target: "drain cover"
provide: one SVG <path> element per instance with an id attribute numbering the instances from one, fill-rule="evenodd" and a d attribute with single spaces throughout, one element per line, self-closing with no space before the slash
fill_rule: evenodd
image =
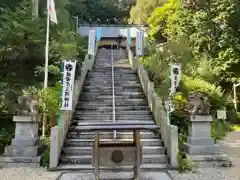
<path id="1" fill-rule="evenodd" d="M 114 150 L 116 151 L 113 151 L 112 156 L 112 161 L 116 163 L 118 163 L 122 162 L 123 158 L 124 159 L 122 151 L 118 150 Z"/>

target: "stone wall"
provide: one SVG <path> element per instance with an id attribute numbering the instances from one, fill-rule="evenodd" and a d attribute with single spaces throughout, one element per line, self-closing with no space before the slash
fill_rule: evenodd
<path id="1" fill-rule="evenodd" d="M 51 135 L 50 154 L 50 163 L 49 168 L 53 170 L 53 169 L 57 168 L 57 167 L 59 163 L 59 159 L 61 154 L 61 150 L 68 131 L 69 126 L 78 101 L 78 99 L 82 90 L 82 87 L 88 72 L 88 71 L 92 69 L 95 60 L 95 56 L 91 56 L 91 58 L 90 59 L 88 55 L 86 55 L 82 65 L 81 71 L 81 75 L 75 81 L 74 85 L 73 102 L 73 110 L 71 111 L 61 111 L 60 114 L 60 124 L 56 126 L 54 126 L 51 130 Z"/>
<path id="2" fill-rule="evenodd" d="M 165 111 L 160 98 L 155 91 L 153 82 L 150 81 L 147 71 L 146 71 L 141 63 L 139 63 L 139 59 L 138 57 L 134 58 L 133 54 L 129 47 L 127 47 L 127 51 L 130 64 L 133 70 L 137 72 L 139 78 L 144 92 L 148 100 L 148 103 L 154 117 L 156 124 L 160 126 L 161 130 L 160 131 L 161 136 L 164 142 L 164 145 L 167 150 L 167 154 L 169 158 L 169 163 L 172 167 L 177 168 L 178 166 L 178 157 L 177 159 L 179 149 L 178 146 L 178 127 L 170 124 L 169 120 L 167 117 L 168 115 L 166 111 Z"/>

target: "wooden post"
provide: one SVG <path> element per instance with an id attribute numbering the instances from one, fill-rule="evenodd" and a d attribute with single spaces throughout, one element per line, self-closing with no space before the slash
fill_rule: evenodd
<path id="1" fill-rule="evenodd" d="M 141 158 L 141 154 L 140 139 L 140 131 L 138 130 L 134 130 L 134 138 L 133 136 L 134 140 L 133 138 L 135 144 L 136 150 L 136 160 L 134 168 L 134 180 L 139 180 L 140 178 L 140 172 Z"/>
<path id="2" fill-rule="evenodd" d="M 95 163 L 94 161 L 95 168 L 94 166 L 95 170 L 95 179 L 98 180 L 99 180 L 99 132 L 96 132 L 95 136 L 94 149 Z"/>

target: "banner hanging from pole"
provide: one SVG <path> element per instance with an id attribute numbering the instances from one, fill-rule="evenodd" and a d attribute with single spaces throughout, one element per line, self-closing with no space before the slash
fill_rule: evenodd
<path id="1" fill-rule="evenodd" d="M 94 30 L 90 30 L 89 32 L 88 47 L 88 54 L 90 55 L 94 55 L 95 53 L 95 45 L 96 35 L 96 31 Z"/>
<path id="2" fill-rule="evenodd" d="M 75 79 L 76 61 L 66 60 L 64 61 L 63 70 L 62 93 L 62 101 L 61 110 L 72 110 L 73 96 L 74 83 Z"/>
<path id="3" fill-rule="evenodd" d="M 55 3 L 54 0 L 48 0 L 49 2 L 49 7 L 48 11 L 49 9 L 50 21 L 51 21 L 57 24 L 58 24 L 56 11 L 55 7 Z"/>
<path id="4" fill-rule="evenodd" d="M 128 46 L 131 46 L 132 45 L 131 38 L 131 28 L 128 28 L 127 31 L 127 40 Z"/>
<path id="5" fill-rule="evenodd" d="M 181 77 L 181 64 L 171 64 L 171 85 L 170 94 L 171 94 L 175 93 L 177 88 L 179 85 Z"/>
<path id="6" fill-rule="evenodd" d="M 136 43 L 136 54 L 140 56 L 144 55 L 143 54 L 143 48 L 144 36 L 144 32 L 143 31 L 139 31 L 137 32 Z"/>
<path id="7" fill-rule="evenodd" d="M 101 27 L 97 27 L 97 40 L 98 42 L 101 38 L 101 29 L 102 31 Z"/>

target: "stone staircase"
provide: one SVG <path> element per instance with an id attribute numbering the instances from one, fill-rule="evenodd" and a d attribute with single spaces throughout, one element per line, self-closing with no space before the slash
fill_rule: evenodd
<path id="1" fill-rule="evenodd" d="M 60 160 L 59 170 L 89 170 L 93 169 L 91 160 L 92 156 L 92 147 L 94 140 L 94 132 L 85 132 L 78 135 L 73 129 L 80 123 L 113 122 L 113 110 L 112 99 L 113 95 L 112 86 L 112 71 L 111 50 L 103 49 L 99 49 L 93 69 L 88 73 L 79 101 L 77 105 L 75 114 L 65 141 Z M 147 100 L 141 88 L 140 82 L 137 76 L 130 67 L 125 50 L 114 50 L 113 55 L 114 59 L 115 99 L 115 120 L 123 122 L 134 122 L 153 121 L 153 118 L 149 108 Z M 141 167 L 142 170 L 159 170 L 168 168 L 168 159 L 165 153 L 163 142 L 160 137 L 151 132 L 145 131 L 141 131 L 141 143 L 143 146 L 143 164 Z M 133 137 L 132 132 L 122 131 L 120 132 L 116 131 L 116 138 L 120 141 L 131 141 Z M 111 141 L 114 136 L 114 132 L 102 132 L 100 138 L 103 141 Z M 133 167 L 124 167 L 126 170 Z"/>

